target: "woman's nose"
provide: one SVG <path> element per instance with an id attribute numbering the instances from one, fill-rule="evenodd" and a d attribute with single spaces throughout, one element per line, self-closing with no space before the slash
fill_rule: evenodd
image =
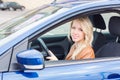
<path id="1" fill-rule="evenodd" d="M 78 30 L 76 28 L 74 31 L 74 34 L 77 34 L 78 32 Z"/>

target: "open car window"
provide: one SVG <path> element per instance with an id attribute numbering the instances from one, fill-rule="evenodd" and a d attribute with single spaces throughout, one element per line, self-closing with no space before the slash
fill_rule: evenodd
<path id="1" fill-rule="evenodd" d="M 37 40 L 33 41 L 33 43 L 32 43 L 32 47 L 36 47 L 37 50 L 41 51 L 40 47 L 41 43 L 39 42 L 39 38 L 41 38 L 45 43 L 49 50 L 51 50 L 55 54 L 55 56 L 57 56 L 57 57 L 59 60 L 64 60 L 66 56 L 68 53 L 69 52 L 70 48 L 73 43 L 72 43 L 72 41 L 69 40 L 68 34 L 70 33 L 70 26 L 71 26 L 71 21 L 65 23 L 59 26 L 56 27 L 57 27 L 49 31 L 42 35 L 43 35 L 38 37 Z M 116 39 L 116 37 L 114 37 L 109 33 L 108 26 L 109 25 L 109 21 L 112 16 L 119 16 L 119 14 L 118 13 L 110 12 L 109 13 L 101 13 L 101 14 L 98 14 L 102 16 L 103 19 L 104 19 L 104 23 L 105 23 L 106 29 L 102 30 L 102 32 L 101 32 L 101 30 L 99 31 L 99 30 L 97 30 L 98 32 L 102 33 L 105 36 L 106 40 L 104 41 L 105 43 L 103 45 L 100 45 L 103 41 L 100 41 L 100 40 L 102 40 L 102 39 L 104 40 L 103 38 L 101 38 L 98 40 L 100 42 L 100 44 L 98 42 L 97 43 L 95 43 L 95 45 L 92 45 L 93 46 L 93 49 L 96 49 L 96 48 L 94 48 L 94 47 L 98 47 L 98 45 L 100 45 L 100 47 L 97 50 L 99 50 L 102 46 L 108 43 L 108 42 L 113 41 Z M 96 28 L 95 27 L 93 27 L 95 32 L 96 31 Z M 95 51 L 95 56 L 97 51 Z M 101 22 L 100 24 L 102 24 Z M 95 37 L 94 35 L 93 37 Z M 98 26 L 96 25 L 96 26 Z M 106 34 L 106 33 L 108 33 Z M 94 39 L 96 39 L 94 38 Z M 93 41 L 95 41 L 93 40 Z M 96 15 L 96 14 L 95 14 Z M 98 24 L 99 25 L 99 24 Z M 96 45 L 97 45 L 97 46 Z M 97 58 L 97 57 L 96 58 Z M 102 58 L 102 57 L 101 58 Z"/>

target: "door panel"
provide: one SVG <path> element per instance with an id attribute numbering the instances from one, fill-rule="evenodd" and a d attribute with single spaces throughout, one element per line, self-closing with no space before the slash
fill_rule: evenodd
<path id="1" fill-rule="evenodd" d="M 62 62 L 57 61 L 56 63 L 52 61 L 51 62 L 53 66 L 49 67 L 45 67 L 44 69 L 40 70 L 31 70 L 11 72 L 7 72 L 3 73 L 3 80 L 14 80 L 12 79 L 17 80 L 119 80 L 120 78 L 120 74 L 119 67 L 118 67 L 120 63 L 120 61 L 116 61 L 118 60 L 114 61 L 107 61 L 93 62 L 87 63 L 83 61 L 81 62 L 83 63 L 79 63 L 80 62 L 79 60 L 78 63 L 76 63 L 75 64 L 72 60 L 71 62 L 65 61 L 67 62 L 60 61 Z M 62 64 L 62 66 L 57 65 L 59 64 Z M 66 64 L 68 65 L 63 65 Z M 75 61 L 76 62 L 77 62 L 77 61 Z"/>

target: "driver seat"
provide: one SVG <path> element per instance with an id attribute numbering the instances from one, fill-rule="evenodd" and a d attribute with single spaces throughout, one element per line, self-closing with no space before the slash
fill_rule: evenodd
<path id="1" fill-rule="evenodd" d="M 100 57 L 115 57 L 120 56 L 120 45 L 119 41 L 120 33 L 120 17 L 116 16 L 114 16 L 110 18 L 109 24 L 109 28 L 110 34 L 116 36 L 116 41 L 112 42 L 109 42 L 103 46 L 96 52 L 96 56 L 97 58 Z"/>

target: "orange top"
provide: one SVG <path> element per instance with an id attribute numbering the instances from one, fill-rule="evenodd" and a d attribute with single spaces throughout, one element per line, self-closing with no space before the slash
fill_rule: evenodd
<path id="1" fill-rule="evenodd" d="M 95 57 L 94 51 L 91 46 L 88 46 L 86 47 L 78 54 L 77 55 L 75 58 L 75 60 L 86 59 L 94 59 Z M 72 60 L 72 55 L 75 49 L 75 46 L 73 45 L 70 50 L 70 51 L 66 57 L 65 60 Z"/>

